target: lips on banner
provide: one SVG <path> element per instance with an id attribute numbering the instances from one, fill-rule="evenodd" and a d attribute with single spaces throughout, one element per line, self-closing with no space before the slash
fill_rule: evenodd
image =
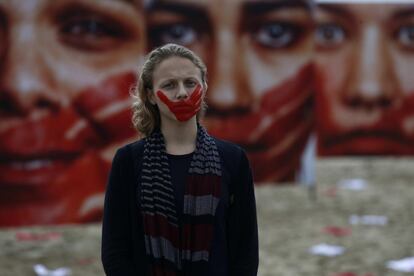
<path id="1" fill-rule="evenodd" d="M 318 137 L 318 153 L 323 156 L 336 155 L 414 155 L 414 91 L 407 94 L 402 100 L 400 105 L 396 105 L 380 109 L 381 115 L 374 123 L 365 124 L 354 122 L 352 127 L 347 128 L 339 126 L 333 119 L 335 112 L 335 106 L 332 105 L 325 94 L 330 91 L 324 91 L 324 82 L 329 81 L 318 77 L 315 82 L 316 90 L 316 112 L 317 122 L 316 126 Z"/>
<path id="2" fill-rule="evenodd" d="M 312 107 L 313 103 L 312 84 L 313 65 L 307 64 L 294 75 L 278 86 L 270 89 L 265 93 L 261 100 L 259 109 L 250 111 L 245 114 L 219 117 L 212 114 L 205 119 L 205 123 L 210 133 L 215 136 L 238 144 L 246 150 L 251 163 L 255 182 L 280 182 L 293 181 L 296 173 L 299 169 L 301 156 L 305 147 L 314 123 Z"/>
<path id="3" fill-rule="evenodd" d="M 46 111 L 33 118 L 25 119 L 0 131 L 0 154 L 1 158 L 0 167 L 0 226 L 15 226 L 36 224 L 71 223 L 97 221 L 101 218 L 105 185 L 111 162 L 102 158 L 102 153 L 115 143 L 119 143 L 136 135 L 131 126 L 129 88 L 135 81 L 133 74 L 128 73 L 110 77 L 98 85 L 79 92 L 79 97 L 74 100 L 72 105 L 54 112 Z"/>

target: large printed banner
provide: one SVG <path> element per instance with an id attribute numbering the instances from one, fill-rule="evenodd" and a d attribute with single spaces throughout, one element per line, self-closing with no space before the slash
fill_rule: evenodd
<path id="1" fill-rule="evenodd" d="M 98 0 L 0 0 L 0 226 L 91 222 L 101 220 L 105 187 L 112 158 L 117 148 L 139 138 L 132 126 L 129 89 L 135 84 L 138 71 L 144 57 L 154 47 L 170 42 L 181 44 L 193 50 L 203 58 L 208 68 L 207 112 L 202 122 L 214 136 L 240 144 L 246 151 L 251 163 L 256 184 L 295 181 L 308 165 L 303 160 L 305 150 L 309 151 L 311 137 L 316 136 L 318 154 L 322 156 L 341 155 L 414 155 L 414 4 L 400 2 L 359 4 L 324 0 L 312 9 L 308 0 L 214 0 L 210 1 L 188 0 Z"/>
<path id="2" fill-rule="evenodd" d="M 129 90 L 135 84 L 137 71 L 145 54 L 154 47 L 169 42 L 174 42 L 188 47 L 200 55 L 209 67 L 207 101 L 209 107 L 203 123 L 213 135 L 239 144 L 248 152 L 256 183 L 294 181 L 301 168 L 300 160 L 313 126 L 311 77 L 311 56 L 313 37 L 311 14 L 306 1 L 280 1 L 220 0 L 209 1 L 187 0 L 157 1 L 93 0 L 0 0 L 0 219 L 0 226 L 71 223 L 97 221 L 101 218 L 106 181 L 115 149 L 138 138 L 132 127 Z"/>
<path id="3" fill-rule="evenodd" d="M 91 222 L 101 220 L 105 187 L 112 158 L 117 148 L 139 138 L 132 126 L 129 89 L 135 84 L 138 71 L 144 57 L 154 47 L 170 42 L 184 45 L 200 55 L 208 66 L 207 112 L 202 122 L 214 136 L 240 144 L 246 151 L 251 163 L 256 184 L 295 181 L 308 165 L 303 160 L 305 149 L 311 148 L 310 137 L 316 136 L 318 154 L 322 156 L 341 155 L 414 155 L 414 12 L 414 4 L 400 2 L 359 4 L 342 2 L 322 1 L 312 9 L 307 0 L 214 0 L 210 1 L 188 0 L 145 1 L 109 0 L 0 0 L 0 226 Z"/>
<path id="4" fill-rule="evenodd" d="M 316 70 L 315 74 L 318 151 L 320 155 L 414 155 L 414 1 L 364 1 L 369 3 L 328 3 L 319 4 L 315 16 L 317 26 L 315 34 L 316 54 Z"/>

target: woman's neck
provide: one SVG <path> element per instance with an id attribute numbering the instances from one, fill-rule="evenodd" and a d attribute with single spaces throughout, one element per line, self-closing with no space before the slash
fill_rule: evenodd
<path id="1" fill-rule="evenodd" d="M 186 122 L 169 121 L 168 123 L 161 124 L 161 130 L 163 134 L 165 140 L 166 152 L 170 154 L 181 155 L 190 153 L 194 151 L 196 146 L 197 128 L 197 123 L 195 117 Z"/>

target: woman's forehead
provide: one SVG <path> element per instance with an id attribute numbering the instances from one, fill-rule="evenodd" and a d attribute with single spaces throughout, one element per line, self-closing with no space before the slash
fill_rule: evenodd
<path id="1" fill-rule="evenodd" d="M 156 0 L 152 0 L 146 6 L 148 10 L 152 12 L 157 11 L 173 11 L 179 13 L 189 13 L 193 12 L 202 15 L 207 16 L 207 14 L 214 13 L 214 18 L 218 17 L 216 13 L 221 14 L 221 11 L 231 9 L 233 14 L 250 12 L 257 13 L 267 12 L 274 9 L 280 9 L 296 7 L 308 8 L 311 0 L 232 0 L 228 1 L 218 0 L 162 0 L 164 1 Z"/>
<path id="2" fill-rule="evenodd" d="M 393 19 L 397 19 L 403 16 L 414 16 L 414 6 L 406 4 L 374 4 L 322 4 L 318 5 L 318 11 L 341 17 L 345 19 L 355 19 L 363 21 L 383 21 Z"/>
<path id="3" fill-rule="evenodd" d="M 126 5 L 137 9 L 141 8 L 140 1 L 138 0 L 102 0 L 98 1 L 92 0 L 63 0 L 59 1 L 51 0 L 22 0 L 18 1 L 14 0 L 0 0 L 0 6 L 7 12 L 13 13 L 17 16 L 31 17 L 35 17 L 39 14 L 53 14 L 54 11 L 58 10 L 63 7 L 68 7 L 72 8 L 77 6 L 87 8 L 111 8 L 118 12 L 118 8 Z"/>
<path id="4" fill-rule="evenodd" d="M 164 60 L 155 68 L 153 78 L 154 76 L 154 80 L 158 80 L 176 78 L 195 77 L 200 78 L 200 69 L 190 60 L 186 58 L 178 57 L 171 57 Z"/>

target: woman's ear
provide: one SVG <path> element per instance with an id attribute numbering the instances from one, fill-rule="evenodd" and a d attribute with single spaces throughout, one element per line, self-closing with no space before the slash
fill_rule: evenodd
<path id="1" fill-rule="evenodd" d="M 203 85 L 204 94 L 206 94 L 208 87 L 207 83 L 205 81 Z"/>

